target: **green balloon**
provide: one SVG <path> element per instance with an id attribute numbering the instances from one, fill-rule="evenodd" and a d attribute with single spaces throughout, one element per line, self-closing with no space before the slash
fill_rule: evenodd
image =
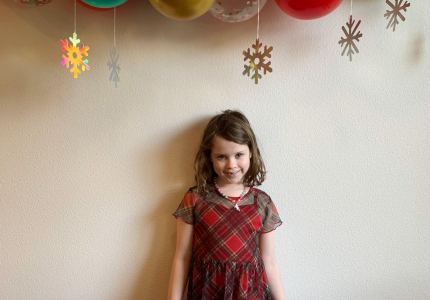
<path id="1" fill-rule="evenodd" d="M 128 0 L 80 0 L 83 2 L 91 6 L 99 8 L 112 8 L 120 5 L 126 2 Z"/>

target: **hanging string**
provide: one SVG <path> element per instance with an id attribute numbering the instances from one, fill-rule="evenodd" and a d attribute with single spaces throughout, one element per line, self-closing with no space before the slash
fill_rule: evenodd
<path id="1" fill-rule="evenodd" d="M 258 16 L 257 31 L 257 41 L 259 38 L 259 9 L 260 11 L 259 6 L 260 0 L 258 0 Z"/>
<path id="2" fill-rule="evenodd" d="M 74 5 L 74 33 L 76 33 L 76 0 L 75 0 Z"/>
<path id="3" fill-rule="evenodd" d="M 351 1 L 351 5 L 350 12 L 350 16 L 352 16 L 352 0 Z"/>
<path id="4" fill-rule="evenodd" d="M 116 7 L 114 7 L 114 47 L 116 47 L 116 41 L 115 37 L 116 29 Z"/>

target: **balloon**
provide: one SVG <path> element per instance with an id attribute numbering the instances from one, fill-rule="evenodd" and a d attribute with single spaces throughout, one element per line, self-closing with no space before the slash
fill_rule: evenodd
<path id="1" fill-rule="evenodd" d="M 214 0 L 149 0 L 153 7 L 157 10 L 162 14 L 170 18 L 178 20 L 189 20 L 194 19 L 202 15 L 208 11 L 214 2 Z"/>
<path id="2" fill-rule="evenodd" d="M 275 0 L 278 6 L 287 14 L 295 18 L 306 20 L 314 19 L 322 17 L 330 13 L 336 9 L 340 4 L 343 0 Z"/>
<path id="3" fill-rule="evenodd" d="M 217 18 L 223 21 L 228 22 L 240 22 L 245 21 L 255 16 L 258 12 L 258 0 L 217 0 L 210 9 L 211 14 Z M 260 11 L 265 4 L 267 0 L 260 0 L 259 6 Z"/>
<path id="4" fill-rule="evenodd" d="M 106 11 L 114 9 L 115 8 L 100 8 L 92 6 L 86 3 L 81 0 L 78 0 L 79 3 L 84 7 L 88 9 L 90 9 L 94 11 Z"/>
<path id="5" fill-rule="evenodd" d="M 15 2 L 29 6 L 38 6 L 50 3 L 53 0 L 15 0 Z"/>
<path id="6" fill-rule="evenodd" d="M 91 6 L 99 8 L 112 8 L 121 5 L 127 1 L 128 0 L 80 0 L 83 2 Z"/>

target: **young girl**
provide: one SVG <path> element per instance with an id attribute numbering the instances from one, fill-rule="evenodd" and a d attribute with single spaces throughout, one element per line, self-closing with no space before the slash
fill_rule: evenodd
<path id="1" fill-rule="evenodd" d="M 275 205 L 268 194 L 254 187 L 263 184 L 266 172 L 254 133 L 246 117 L 238 111 L 227 110 L 211 119 L 204 132 L 202 141 L 195 160 L 195 179 L 197 184 L 186 193 L 174 215 L 177 220 L 177 245 L 171 273 L 168 300 L 181 300 L 188 280 L 188 289 L 187 300 L 285 300 L 279 268 L 275 256 L 273 230 L 282 224 Z"/>

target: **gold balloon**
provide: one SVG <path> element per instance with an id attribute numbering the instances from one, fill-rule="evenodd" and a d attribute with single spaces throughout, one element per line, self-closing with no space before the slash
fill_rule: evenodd
<path id="1" fill-rule="evenodd" d="M 149 0 L 152 5 L 161 13 L 166 16 L 173 19 L 180 20 L 189 20 L 194 19 L 202 15 L 208 11 L 214 2 L 216 0 Z"/>

